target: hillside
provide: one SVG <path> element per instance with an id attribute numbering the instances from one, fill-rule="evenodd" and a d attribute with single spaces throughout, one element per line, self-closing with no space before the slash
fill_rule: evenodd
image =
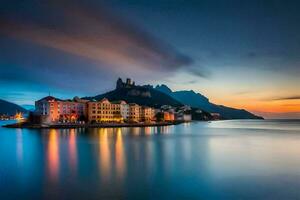
<path id="1" fill-rule="evenodd" d="M 180 91 L 176 91 L 174 92 L 169 88 L 165 85 L 156 85 L 155 89 L 166 94 L 167 94 L 175 99 L 180 102 L 186 105 L 190 105 L 192 107 L 200 108 L 206 111 L 213 113 L 217 113 L 221 114 L 222 118 L 227 119 L 262 119 L 262 118 L 251 113 L 243 109 L 237 109 L 221 105 L 217 105 L 213 103 L 210 102 L 208 98 L 199 93 L 195 93 L 193 90 L 187 91 L 188 90 Z"/>
<path id="2" fill-rule="evenodd" d="M 184 105 L 183 104 L 166 94 L 150 87 L 144 86 L 139 86 L 131 85 L 127 87 L 118 87 L 114 90 L 103 94 L 92 97 L 84 97 L 84 99 L 92 100 L 90 99 L 100 100 L 104 98 L 106 98 L 111 101 L 121 100 L 125 100 L 128 103 L 136 103 L 140 105 L 150 106 L 153 107 L 158 108 L 163 105 L 180 106 Z"/>
<path id="3" fill-rule="evenodd" d="M 3 100 L 0 99 L 0 114 L 10 115 L 14 115 L 17 113 L 15 112 L 19 112 L 26 113 L 27 111 L 27 110 L 16 104 Z"/>

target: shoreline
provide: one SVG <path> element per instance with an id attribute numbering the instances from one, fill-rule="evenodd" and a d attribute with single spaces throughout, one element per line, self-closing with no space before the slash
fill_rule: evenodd
<path id="1" fill-rule="evenodd" d="M 80 128 L 113 128 L 132 127 L 147 127 L 162 126 L 166 126 L 177 125 L 185 122 L 181 121 L 176 121 L 174 122 L 165 122 L 145 123 L 113 123 L 93 124 L 55 124 L 49 125 L 35 124 L 25 123 L 27 122 L 20 123 L 16 123 L 12 124 L 4 125 L 1 127 L 10 128 L 18 128 L 37 129 L 61 129 Z"/>

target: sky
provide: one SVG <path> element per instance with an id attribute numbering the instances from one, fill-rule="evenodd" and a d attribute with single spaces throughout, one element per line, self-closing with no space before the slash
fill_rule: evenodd
<path id="1" fill-rule="evenodd" d="M 271 0 L 267 1 L 255 0 L 248 1 L 228 0 L 150 0 L 112 0 L 108 1 L 94 0 L 33 0 L 29 1 L 19 0 L 2 0 L 0 10 L 0 98 L 20 104 L 32 104 L 38 99 L 49 94 L 62 98 L 70 98 L 74 96 L 92 96 L 114 89 L 117 77 L 131 77 L 139 84 L 166 84 L 173 90 L 193 90 L 207 96 L 213 103 L 245 109 L 268 118 L 300 118 L 300 44 L 300 2 L 285 0 Z"/>

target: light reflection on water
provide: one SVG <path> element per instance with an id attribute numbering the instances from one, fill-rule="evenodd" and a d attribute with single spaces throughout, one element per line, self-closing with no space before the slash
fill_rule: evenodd
<path id="1" fill-rule="evenodd" d="M 54 181 L 56 181 L 58 177 L 59 169 L 59 165 L 60 161 L 59 158 L 59 136 L 60 138 L 58 131 L 54 129 L 53 129 L 49 131 L 49 135 L 47 152 L 48 156 L 48 166 L 47 166 L 49 173 L 49 177 Z"/>
<path id="2" fill-rule="evenodd" d="M 77 152 L 76 135 L 76 130 L 74 129 L 70 129 L 69 136 L 69 158 L 70 168 L 73 173 L 76 173 L 77 165 Z"/>
<path id="3" fill-rule="evenodd" d="M 65 129 L 59 130 L 53 129 L 49 130 L 11 129 L 0 128 L 0 199 L 18 198 L 49 199 L 67 198 L 74 199 L 81 199 L 87 196 L 91 199 L 130 198 L 170 199 L 174 198 L 235 199 L 287 199 L 300 197 L 300 193 L 297 189 L 300 185 L 300 123 L 296 121 L 244 121 L 222 121 L 209 123 L 205 122 L 183 124 L 176 126 L 133 128 Z"/>
<path id="4" fill-rule="evenodd" d="M 108 136 L 107 131 L 107 129 L 99 129 L 99 157 L 100 155 L 99 162 L 99 168 L 101 175 L 102 176 L 106 183 L 110 178 L 111 166 L 111 154 L 110 149 Z"/>
<path id="5" fill-rule="evenodd" d="M 17 141 L 17 159 L 19 163 L 19 165 L 21 165 L 23 158 L 23 143 L 22 134 L 22 130 L 20 129 L 16 129 Z"/>

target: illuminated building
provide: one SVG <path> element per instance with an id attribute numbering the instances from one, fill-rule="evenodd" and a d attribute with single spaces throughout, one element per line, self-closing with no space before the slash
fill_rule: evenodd
<path id="1" fill-rule="evenodd" d="M 41 116 L 41 122 L 44 123 L 68 122 L 70 122 L 83 121 L 87 114 L 86 105 L 87 100 L 83 100 L 77 97 L 76 97 L 72 100 L 62 100 L 51 96 L 47 96 L 35 102 L 35 106 L 36 108 L 35 112 L 39 115 Z"/>
<path id="2" fill-rule="evenodd" d="M 140 109 L 140 121 L 149 122 L 154 120 L 155 112 L 155 110 L 153 108 L 145 106 L 141 106 Z"/>
<path id="3" fill-rule="evenodd" d="M 111 103 L 116 104 L 120 104 L 120 113 L 123 119 L 124 120 L 126 120 L 124 121 L 128 120 L 129 114 L 129 103 L 128 105 L 125 101 L 121 100 L 119 101 L 114 101 Z"/>
<path id="4" fill-rule="evenodd" d="M 48 96 L 39 100 L 35 102 L 36 108 L 35 114 L 42 123 L 48 124 L 76 122 L 83 121 L 95 123 L 110 122 L 115 122 L 119 123 L 126 122 L 150 122 L 155 120 L 155 112 L 154 108 L 143 106 L 133 103 L 127 104 L 124 100 L 114 101 L 110 102 L 109 100 L 105 98 L 99 101 L 93 100 L 92 101 L 81 99 L 76 97 L 72 100 L 63 100 L 50 96 Z M 129 79 L 127 82 L 131 83 Z"/>
<path id="5" fill-rule="evenodd" d="M 177 121 L 182 121 L 187 122 L 192 121 L 192 116 L 193 115 L 182 112 L 179 112 L 177 113 L 176 113 L 175 117 Z"/>
<path id="6" fill-rule="evenodd" d="M 17 112 L 14 117 L 16 120 L 20 120 L 24 119 L 22 113 L 21 112 Z"/>
<path id="7" fill-rule="evenodd" d="M 93 122 L 123 122 L 123 118 L 121 114 L 121 103 L 113 103 L 109 101 L 107 101 L 109 100 L 105 98 L 99 101 L 92 101 L 88 102 L 88 121 Z"/>
<path id="8" fill-rule="evenodd" d="M 221 119 L 221 115 L 218 113 L 210 113 L 212 117 L 213 120 L 217 120 Z"/>
<path id="9" fill-rule="evenodd" d="M 129 106 L 129 116 L 128 120 L 131 122 L 139 122 L 140 120 L 140 107 L 139 105 L 134 103 L 130 103 Z"/>
<path id="10" fill-rule="evenodd" d="M 174 121 L 175 120 L 174 113 L 172 112 L 164 111 L 163 113 L 163 117 L 164 121 Z"/>

